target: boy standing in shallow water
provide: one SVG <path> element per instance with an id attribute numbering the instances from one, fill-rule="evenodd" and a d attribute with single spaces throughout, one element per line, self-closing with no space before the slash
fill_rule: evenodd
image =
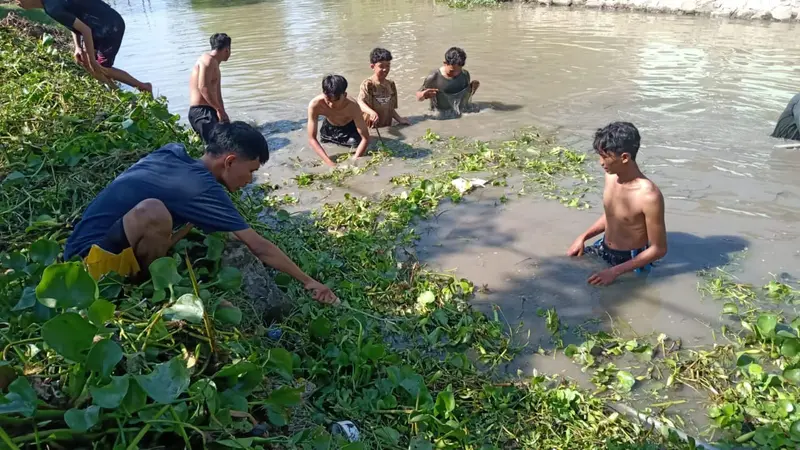
<path id="1" fill-rule="evenodd" d="M 469 72 L 463 69 L 467 57 L 464 49 L 453 47 L 446 52 L 443 65 L 426 77 L 422 86 L 416 95 L 419 102 L 430 98 L 431 109 L 443 112 L 453 111 L 456 115 L 460 115 L 464 107 L 470 104 L 471 96 L 475 94 L 480 84 L 478 80 L 471 80 Z"/>
<path id="2" fill-rule="evenodd" d="M 387 79 L 391 67 L 392 55 L 388 50 L 381 48 L 374 48 L 370 55 L 370 66 L 373 71 L 373 75 L 362 82 L 359 93 L 358 102 L 364 114 L 365 121 L 370 128 L 390 127 L 394 118 L 399 124 L 410 125 L 409 121 L 398 114 L 398 96 L 396 87 L 393 81 Z"/>
<path id="3" fill-rule="evenodd" d="M 667 239 L 665 227 L 664 198 L 658 187 L 642 173 L 636 162 L 641 137 L 635 126 L 628 122 L 613 122 L 595 133 L 593 147 L 600 157 L 600 163 L 606 173 L 603 197 L 604 213 L 589 229 L 575 240 L 567 252 L 571 256 L 581 256 L 584 252 L 599 256 L 612 266 L 590 276 L 588 282 L 594 285 L 608 285 L 622 274 L 633 271 L 639 272 L 648 270 L 652 263 L 664 257 L 667 252 Z M 605 234 L 591 246 L 584 248 L 585 241 L 601 234 Z"/>
<path id="4" fill-rule="evenodd" d="M 349 147 L 357 147 L 354 158 L 357 159 L 364 154 L 369 143 L 369 132 L 361 111 L 359 104 L 348 97 L 346 91 L 348 84 L 345 78 L 340 75 L 328 75 L 323 79 L 322 86 L 323 93 L 311 100 L 308 109 L 308 139 L 311 146 L 327 165 L 336 166 L 319 142 L 333 143 Z M 323 124 L 319 129 L 319 141 L 317 137 L 319 116 L 324 116 Z"/>

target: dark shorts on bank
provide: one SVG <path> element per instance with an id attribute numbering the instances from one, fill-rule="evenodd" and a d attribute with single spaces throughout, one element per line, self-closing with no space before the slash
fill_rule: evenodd
<path id="1" fill-rule="evenodd" d="M 345 125 L 339 126 L 333 125 L 325 118 L 319 132 L 320 142 L 325 143 L 332 143 L 343 146 L 350 147 L 357 147 L 361 142 L 361 137 L 356 126 L 354 120 Z"/>
<path id="2" fill-rule="evenodd" d="M 94 38 L 94 43 L 97 62 L 102 66 L 108 68 L 113 67 L 117 54 L 120 49 L 124 35 L 125 29 L 125 22 L 121 19 L 109 27 L 103 29 L 104 33 Z"/>
<path id="3" fill-rule="evenodd" d="M 646 247 L 633 250 L 618 250 L 612 249 L 605 243 L 604 238 L 600 238 L 592 245 L 584 248 L 584 254 L 594 255 L 602 259 L 612 266 L 617 266 L 633 259 L 642 252 L 648 248 Z M 652 267 L 652 263 L 646 266 L 635 270 L 637 274 L 649 272 Z"/>
<path id="4" fill-rule="evenodd" d="M 110 253 L 119 254 L 131 246 L 130 245 L 124 229 L 123 218 L 120 218 L 113 224 L 101 241 L 92 245 L 96 245 Z M 90 245 L 78 253 L 81 258 L 85 258 L 88 254 L 92 246 Z"/>
<path id="5" fill-rule="evenodd" d="M 210 139 L 212 130 L 213 130 L 217 123 L 219 123 L 217 112 L 213 107 L 206 105 L 199 105 L 197 106 L 191 106 L 188 115 L 188 119 L 194 131 L 198 133 L 202 139 L 204 143 L 208 143 Z"/>

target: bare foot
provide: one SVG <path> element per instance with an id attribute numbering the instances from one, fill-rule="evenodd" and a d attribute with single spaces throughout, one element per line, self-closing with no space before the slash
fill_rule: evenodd
<path id="1" fill-rule="evenodd" d="M 152 84 L 148 82 L 149 83 L 142 83 L 140 87 L 139 88 L 140 91 L 143 91 L 148 92 L 152 94 Z"/>

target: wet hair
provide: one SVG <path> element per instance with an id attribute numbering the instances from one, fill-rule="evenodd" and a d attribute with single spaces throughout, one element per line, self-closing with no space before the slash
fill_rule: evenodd
<path id="1" fill-rule="evenodd" d="M 463 66 L 466 64 L 466 60 L 467 56 L 464 50 L 458 47 L 450 47 L 445 54 L 445 64 L 453 66 Z"/>
<path id="2" fill-rule="evenodd" d="M 269 160 L 269 151 L 267 142 L 264 136 L 260 132 L 250 125 L 241 121 L 236 121 L 229 123 L 219 123 L 215 125 L 205 149 L 205 153 L 213 156 L 218 157 L 230 152 L 251 161 L 258 159 L 262 165 Z"/>
<path id="3" fill-rule="evenodd" d="M 346 92 L 348 85 L 347 81 L 342 75 L 329 74 L 323 78 L 322 85 L 323 94 L 330 99 L 338 99 Z"/>
<path id="4" fill-rule="evenodd" d="M 598 153 L 611 153 L 619 156 L 625 153 L 630 154 L 631 158 L 635 161 L 640 145 L 640 135 L 638 130 L 631 122 L 613 122 L 601 129 L 597 130 L 594 136 L 593 148 Z"/>
<path id="5" fill-rule="evenodd" d="M 223 33 L 214 33 L 210 38 L 210 44 L 212 50 L 223 50 L 231 46 L 231 38 L 227 34 Z"/>
<path id="6" fill-rule="evenodd" d="M 379 62 L 385 62 L 392 61 L 393 58 L 391 52 L 385 49 L 381 48 L 374 48 L 370 54 L 370 63 L 375 64 Z"/>

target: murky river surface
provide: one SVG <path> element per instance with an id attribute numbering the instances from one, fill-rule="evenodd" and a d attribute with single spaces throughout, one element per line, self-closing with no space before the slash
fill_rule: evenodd
<path id="1" fill-rule="evenodd" d="M 600 210 L 577 211 L 530 196 L 499 204 L 500 191 L 485 189 L 421 227 L 420 258 L 435 267 L 454 272 L 492 290 L 475 301 L 481 305 L 499 304 L 511 323 L 523 322 L 532 334 L 532 343 L 548 346 L 543 320 L 535 315 L 538 307 L 556 307 L 563 321 L 571 326 L 596 319 L 628 326 L 637 333 L 663 332 L 683 339 L 684 347 L 711 343 L 711 327 L 720 325 L 720 305 L 696 294 L 698 268 L 727 265 L 738 252 L 749 249 L 740 265 L 742 280 L 762 284 L 772 275 L 800 275 L 800 151 L 774 148 L 783 142 L 768 137 L 779 113 L 798 88 L 800 49 L 797 24 L 726 21 L 717 19 L 543 8 L 519 5 L 487 10 L 459 11 L 429 2 L 357 0 L 343 2 L 304 0 L 265 1 L 157 0 L 143 2 L 111 0 L 127 20 L 127 32 L 117 65 L 155 85 L 157 93 L 168 96 L 172 110 L 186 117 L 190 68 L 214 32 L 228 32 L 233 38 L 233 56 L 223 67 L 223 94 L 230 117 L 262 123 L 274 153 L 261 178 L 276 183 L 317 161 L 304 140 L 305 112 L 309 100 L 320 91 L 321 76 L 332 71 L 347 76 L 354 97 L 361 80 L 369 76 L 368 53 L 375 46 L 386 46 L 395 56 L 391 75 L 399 89 L 401 114 L 422 117 L 427 107 L 413 96 L 425 75 L 438 66 L 447 47 L 458 44 L 468 52 L 467 68 L 482 84 L 475 101 L 493 104 L 481 112 L 453 121 L 422 121 L 392 134 L 416 146 L 427 127 L 441 134 L 491 139 L 507 136 L 516 128 L 535 124 L 551 130 L 568 146 L 589 151 L 593 130 L 615 119 L 635 122 L 644 137 L 639 162 L 666 195 L 670 253 L 647 280 L 626 279 L 607 289 L 588 288 L 584 280 L 595 266 L 562 256 L 574 237 L 594 221 Z M 348 189 L 359 195 L 387 188 L 389 176 L 423 163 L 411 160 L 379 168 L 379 176 L 366 175 L 350 181 Z M 581 374 L 569 361 L 531 355 L 519 358 L 509 370 L 561 372 L 580 378 Z M 289 184 L 307 208 L 326 196 L 339 197 L 341 193 L 323 193 L 299 189 Z"/>

